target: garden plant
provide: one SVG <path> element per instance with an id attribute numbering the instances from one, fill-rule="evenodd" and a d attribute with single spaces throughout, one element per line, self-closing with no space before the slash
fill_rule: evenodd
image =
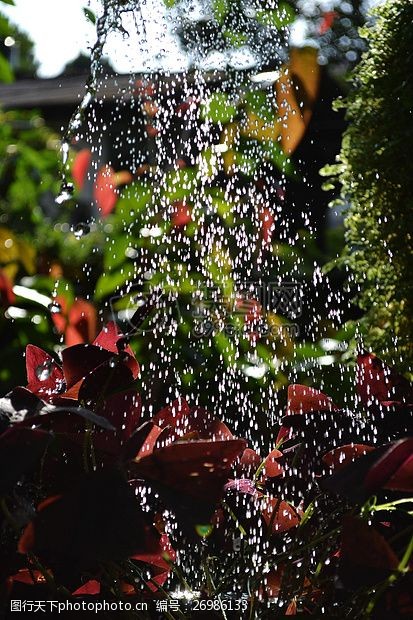
<path id="1" fill-rule="evenodd" d="M 139 73 L 107 103 L 105 87 L 120 77 L 109 73 L 104 59 L 111 39 L 128 52 L 133 29 L 145 22 L 145 5 L 135 0 L 102 0 L 96 12 L 85 6 L 85 18 L 97 26 L 86 93 L 60 138 L 47 127 L 39 111 L 0 111 L 0 290 L 1 294 L 0 409 L 0 597 L 4 615 L 37 611 L 49 617 L 81 615 L 85 617 L 269 619 L 295 615 L 334 618 L 410 618 L 413 614 L 413 393 L 411 359 L 411 166 L 410 155 L 412 83 L 411 75 L 413 4 L 399 0 L 384 2 L 367 19 L 361 2 L 333 2 L 327 11 L 322 3 L 221 0 L 202 2 L 194 17 L 188 3 L 166 0 L 162 11 L 189 60 L 185 74 Z M 334 75 L 342 86 L 351 69 L 346 96 L 334 105 L 346 109 L 347 123 L 336 162 L 323 168 L 318 182 L 309 180 L 302 148 L 308 134 L 316 136 L 324 84 Z M 335 199 L 331 209 L 345 205 L 344 224 L 326 225 L 330 215 L 309 199 L 317 182 Z M 289 46 L 290 28 L 305 21 L 309 39 L 300 47 Z M 7 59 L 0 55 L 0 79 L 14 79 Z M 234 58 L 249 52 L 255 62 L 238 69 Z M 211 50 L 221 55 L 220 68 L 208 68 Z M 36 69 L 26 40 L 28 60 L 21 73 Z M 5 20 L 0 25 L 9 37 L 12 26 Z M 108 156 L 107 135 L 115 136 Z"/>

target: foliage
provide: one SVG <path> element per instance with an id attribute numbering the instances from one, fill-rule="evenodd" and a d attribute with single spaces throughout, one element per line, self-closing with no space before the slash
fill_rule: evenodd
<path id="1" fill-rule="evenodd" d="M 121 28 L 121 13 L 136 7 L 136 2 L 108 0 L 96 20 L 98 39 L 92 54 L 90 92 L 73 118 L 63 146 L 65 180 L 58 192 L 56 140 L 35 114 L 4 113 L 0 131 L 2 202 L 0 238 L 2 325 L 2 380 L 13 388 L 0 402 L 0 464 L 1 594 L 12 600 L 78 600 L 147 601 L 159 612 L 156 601 L 181 597 L 181 617 L 189 617 L 194 606 L 223 618 L 235 596 L 248 618 L 271 618 L 298 613 L 332 617 L 411 617 L 412 493 L 412 386 L 373 355 L 361 352 L 357 361 L 357 397 L 346 387 L 350 373 L 336 367 L 349 332 L 336 332 L 320 313 L 320 325 L 311 325 L 313 342 L 294 343 L 285 325 L 297 317 L 281 307 L 269 312 L 260 298 L 260 287 L 293 278 L 308 287 L 315 279 L 316 299 L 324 306 L 317 283 L 318 267 L 326 258 L 305 230 L 292 231 L 284 213 L 284 180 L 296 174 L 291 158 L 306 130 L 318 92 L 319 70 L 314 49 L 293 50 L 280 69 L 281 77 L 271 89 L 242 82 L 235 93 L 224 85 L 201 97 L 174 101 L 161 95 L 149 80 L 137 82 L 134 96 L 143 114 L 142 135 L 148 158 L 124 171 L 96 159 L 97 147 L 78 143 L 84 112 L 95 90 L 97 67 L 106 28 Z M 277 420 L 276 393 L 293 376 L 312 384 L 318 359 L 325 370 L 319 382 L 331 382 L 342 406 L 308 385 L 289 385 L 285 417 Z M 254 16 L 259 37 L 266 27 L 281 32 L 292 17 L 289 3 L 280 3 L 282 14 L 265 5 Z M 188 128 L 211 138 L 196 154 L 188 152 Z M 233 16 L 229 2 L 213 2 L 216 23 Z M 26 346 L 26 388 L 16 375 L 16 358 Z M 226 37 L 230 47 L 244 44 L 235 30 Z M 169 127 L 183 127 L 175 142 L 170 138 Z M 107 323 L 98 334 L 101 318 Z"/>
<path id="2" fill-rule="evenodd" d="M 125 338 L 112 322 L 105 327 L 92 344 L 67 347 L 58 360 L 31 344 L 26 348 L 27 387 L 18 387 L 0 401 L 0 456 L 2 468 L 1 497 L 2 556 L 9 559 L 0 576 L 6 598 L 29 600 L 100 600 L 146 601 L 154 607 L 157 599 L 180 597 L 180 618 L 190 617 L 191 608 L 200 600 L 220 618 L 235 598 L 242 601 L 242 611 L 257 619 L 305 613 L 342 617 L 343 610 L 352 618 L 392 616 L 410 618 L 412 608 L 411 587 L 412 527 L 413 389 L 409 383 L 371 354 L 360 353 L 358 360 L 357 389 L 360 401 L 356 414 L 338 407 L 325 394 L 302 385 L 290 385 L 287 409 L 277 439 L 274 433 L 258 454 L 213 414 L 179 399 L 155 414 L 142 413 L 142 394 L 138 393 L 139 365 Z M 137 328 L 143 317 L 138 310 L 131 321 Z"/>
<path id="3" fill-rule="evenodd" d="M 7 82 L 11 82 L 15 78 L 31 78 L 35 76 L 38 66 L 34 56 L 34 47 L 33 43 L 25 33 L 20 31 L 16 26 L 10 23 L 9 19 L 0 13 L 0 81 Z M 4 44 L 8 38 L 8 45 Z M 13 4 L 9 1 L 8 4 Z"/>
<path id="4" fill-rule="evenodd" d="M 343 200 L 351 204 L 346 218 L 347 234 L 347 245 L 343 260 L 351 268 L 358 290 L 357 301 L 366 314 L 363 319 L 366 341 L 377 350 L 381 350 L 388 359 L 398 360 L 406 370 L 412 371 L 413 351 L 411 340 L 412 328 L 413 276 L 410 262 L 413 248 L 412 208 L 413 173 L 410 149 L 413 136 L 411 106 L 413 95 L 413 82 L 410 67 L 413 51 L 413 7 L 410 2 L 397 1 L 385 3 L 377 9 L 377 23 L 364 32 L 370 47 L 353 76 L 354 88 L 346 102 L 349 125 L 344 137 L 338 165 L 325 171 L 335 173 L 341 183 Z"/>
<path id="5" fill-rule="evenodd" d="M 272 0 L 243 2 L 239 0 L 202 0 L 195 10 L 184 0 L 163 0 L 177 26 L 177 33 L 183 49 L 187 51 L 193 64 L 203 66 L 213 64 L 212 55 L 219 64 L 229 69 L 239 67 L 244 62 L 247 67 L 256 67 L 275 68 L 285 59 L 288 46 L 289 30 L 298 17 L 305 28 L 305 40 L 319 49 L 319 58 L 321 63 L 326 65 L 338 75 L 343 74 L 358 61 L 365 44 L 358 34 L 358 27 L 365 23 L 366 15 L 366 3 L 360 0 L 330 2 L 327 11 L 325 2 L 299 0 L 279 1 Z"/>

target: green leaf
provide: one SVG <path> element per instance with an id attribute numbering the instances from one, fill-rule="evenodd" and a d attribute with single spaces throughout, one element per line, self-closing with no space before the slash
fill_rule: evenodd
<path id="1" fill-rule="evenodd" d="M 261 119 L 265 121 L 273 121 L 275 116 L 275 112 L 267 94 L 262 91 L 251 91 L 246 94 L 244 98 L 248 108 L 256 114 Z"/>
<path id="2" fill-rule="evenodd" d="M 221 24 L 222 24 L 229 9 L 228 2 L 228 0 L 212 0 L 212 7 L 215 19 Z"/>
<path id="3" fill-rule="evenodd" d="M 218 350 L 221 354 L 227 366 L 231 366 L 235 364 L 237 357 L 237 350 L 233 342 L 228 339 L 223 333 L 217 333 L 214 337 L 215 344 Z"/>
<path id="4" fill-rule="evenodd" d="M 256 157 L 252 157 L 245 153 L 234 151 L 235 162 L 241 173 L 247 176 L 252 176 L 256 170 L 260 162 Z"/>
<path id="5" fill-rule="evenodd" d="M 218 214 L 229 226 L 233 225 L 234 221 L 234 215 L 233 215 L 236 211 L 236 205 L 233 203 L 219 198 L 213 197 L 212 200 L 212 205 L 215 210 Z"/>
<path id="6" fill-rule="evenodd" d="M 235 47 L 239 47 L 243 45 L 247 42 L 248 38 L 247 35 L 241 33 L 228 30 L 224 31 L 224 36 L 229 45 Z"/>
<path id="7" fill-rule="evenodd" d="M 177 171 L 170 171 L 165 177 L 165 187 L 163 191 L 163 196 L 167 198 L 171 202 L 177 201 L 189 196 L 193 195 L 197 185 L 196 172 L 193 168 L 185 168 Z"/>
<path id="8" fill-rule="evenodd" d="M 10 83 L 14 81 L 14 75 L 10 65 L 6 58 L 0 53 L 0 82 L 6 83 Z"/>
<path id="9" fill-rule="evenodd" d="M 120 236 L 118 237 L 113 237 L 110 244 L 106 246 L 105 250 L 104 259 L 104 269 L 107 270 L 112 271 L 117 268 L 121 267 L 123 263 L 127 262 L 127 251 L 131 244 L 131 240 L 126 236 Z"/>
<path id="10" fill-rule="evenodd" d="M 215 123 L 226 123 L 234 119 L 237 113 L 237 107 L 230 103 L 230 98 L 224 93 L 215 93 L 201 106 L 201 117 L 205 120 L 209 120 Z"/>
<path id="11" fill-rule="evenodd" d="M 264 155 L 278 167 L 280 171 L 284 173 L 287 177 L 292 177 L 296 175 L 295 169 L 292 161 L 290 157 L 286 155 L 279 144 L 274 141 L 263 143 L 262 147 Z"/>
<path id="12" fill-rule="evenodd" d="M 257 20 L 263 25 L 280 29 L 290 25 L 294 20 L 296 16 L 295 11 L 290 5 L 285 2 L 280 2 L 277 9 L 273 10 L 261 10 L 257 11 L 256 16 Z"/>
<path id="13" fill-rule="evenodd" d="M 89 9 L 85 7 L 83 7 L 83 11 L 88 21 L 90 21 L 94 26 L 96 23 L 96 16 L 94 12 Z"/>
<path id="14" fill-rule="evenodd" d="M 152 190 L 146 183 L 135 181 L 122 190 L 116 206 L 116 211 L 112 214 L 112 218 L 122 231 L 126 225 L 142 220 L 142 216 L 146 211 L 147 206 L 151 203 L 152 197 Z"/>
<path id="15" fill-rule="evenodd" d="M 0 2 L 1 2 L 8 5 L 15 6 L 15 4 L 14 0 L 0 0 Z"/>
<path id="16" fill-rule="evenodd" d="M 118 289 L 128 282 L 132 282 L 135 277 L 135 267 L 132 265 L 125 265 L 125 267 L 115 272 L 104 274 L 97 281 L 95 293 L 95 299 L 100 300 L 109 295 L 118 292 Z"/>

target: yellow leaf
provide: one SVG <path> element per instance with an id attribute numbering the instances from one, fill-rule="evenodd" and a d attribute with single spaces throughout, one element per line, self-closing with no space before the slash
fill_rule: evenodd
<path id="1" fill-rule="evenodd" d="M 0 263 L 5 264 L 19 259 L 19 252 L 15 237 L 13 233 L 8 229 L 0 226 Z"/>
<path id="2" fill-rule="evenodd" d="M 290 154 L 294 152 L 304 135 L 311 118 L 314 104 L 318 95 L 320 79 L 320 69 L 317 59 L 317 49 L 309 47 L 291 49 L 288 63 L 282 67 L 280 77 L 275 84 L 277 111 L 274 116 L 274 120 L 270 122 L 260 117 L 251 111 L 247 114 L 247 118 L 241 132 L 244 136 L 261 141 L 276 141 L 281 135 L 281 146 L 285 154 Z"/>
<path id="3" fill-rule="evenodd" d="M 290 58 L 287 66 L 283 68 L 280 79 L 276 82 L 276 97 L 280 119 L 281 145 L 286 155 L 294 152 L 304 135 L 311 118 L 314 104 L 317 98 L 320 79 L 320 69 L 317 59 L 317 50 L 310 47 L 293 48 L 290 53 Z"/>
<path id="4" fill-rule="evenodd" d="M 21 240 L 17 240 L 17 244 L 19 252 L 19 258 L 24 268 L 28 274 L 34 274 L 36 271 L 36 251 L 34 247 L 27 242 L 20 239 Z"/>
<path id="5" fill-rule="evenodd" d="M 242 134 L 247 137 L 261 141 L 277 140 L 277 139 L 280 134 L 280 123 L 276 117 L 273 122 L 269 122 L 261 118 L 252 111 L 248 113 L 246 122 L 242 129 Z"/>

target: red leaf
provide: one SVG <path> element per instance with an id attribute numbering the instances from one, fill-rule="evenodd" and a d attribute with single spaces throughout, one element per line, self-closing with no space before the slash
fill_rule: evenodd
<path id="1" fill-rule="evenodd" d="M 261 236 L 264 244 L 268 244 L 271 242 L 274 226 L 274 217 L 270 209 L 266 208 L 267 207 L 262 207 L 259 212 L 259 217 L 261 225 Z"/>
<path id="2" fill-rule="evenodd" d="M 31 392 L 43 396 L 50 396 L 59 392 L 63 383 L 63 373 L 60 367 L 50 355 L 38 347 L 33 345 L 27 345 L 26 350 L 26 368 L 28 384 L 27 387 Z"/>
<path id="3" fill-rule="evenodd" d="M 185 399 L 179 398 L 172 402 L 172 404 L 167 406 L 162 409 L 154 416 L 153 415 L 152 421 L 158 426 L 163 429 L 169 426 L 176 427 L 182 418 L 186 417 L 189 413 L 190 409 L 189 405 Z"/>
<path id="4" fill-rule="evenodd" d="M 108 216 L 114 209 L 118 198 L 118 192 L 114 186 L 113 177 L 114 172 L 112 168 L 108 166 L 105 166 L 99 170 L 96 178 L 94 188 L 94 198 L 101 214 L 104 217 Z"/>
<path id="5" fill-rule="evenodd" d="M 285 532 L 299 524 L 300 520 L 296 510 L 285 501 L 274 498 L 266 498 L 263 502 L 261 513 L 264 520 L 268 528 L 271 528 L 271 534 Z"/>
<path id="6" fill-rule="evenodd" d="M 411 460 L 413 453 L 413 438 L 409 438 L 394 442 L 384 454 L 370 469 L 367 474 L 364 481 L 364 486 L 368 491 L 373 492 L 383 487 L 397 489 L 399 484 L 403 485 L 407 483 L 407 490 L 410 491 L 413 485 L 411 481 L 405 480 L 405 477 L 411 470 L 412 465 Z M 400 476 L 397 475 L 400 470 Z"/>
<path id="7" fill-rule="evenodd" d="M 152 578 L 147 584 L 152 591 L 156 591 L 157 589 L 153 582 L 161 586 L 164 584 L 171 570 L 170 562 L 173 562 L 176 558 L 176 553 L 171 545 L 167 534 L 162 534 L 160 541 L 160 548 L 158 552 L 150 553 L 142 553 L 133 555 L 130 559 L 139 561 L 149 565 L 151 568 Z"/>
<path id="8" fill-rule="evenodd" d="M 80 150 L 76 155 L 72 167 L 72 173 L 73 179 L 75 184 L 78 189 L 82 189 L 84 185 L 86 178 L 87 173 L 89 169 L 91 163 L 92 155 L 91 151 L 87 148 Z"/>
<path id="9" fill-rule="evenodd" d="M 336 11 L 327 11 L 323 13 L 323 18 L 319 26 L 319 34 L 322 35 L 326 33 L 333 26 L 334 22 L 339 15 Z"/>
<path id="10" fill-rule="evenodd" d="M 247 447 L 242 454 L 240 459 L 235 466 L 235 470 L 237 477 L 252 478 L 258 468 L 261 464 L 262 460 L 260 456 L 253 450 Z"/>
<path id="11" fill-rule="evenodd" d="M 51 313 L 51 318 L 54 325 L 58 333 L 64 334 L 67 324 L 67 313 L 68 307 L 66 298 L 62 296 L 58 296 L 54 298 L 54 303 L 60 307 L 60 311 Z"/>
<path id="12" fill-rule="evenodd" d="M 224 485 L 228 480 L 232 463 L 243 450 L 246 442 L 239 439 L 212 441 L 205 440 L 173 443 L 165 447 L 155 451 L 149 456 L 136 460 L 133 470 L 138 476 L 154 481 L 196 499 L 214 504 L 221 497 Z"/>
<path id="13" fill-rule="evenodd" d="M 124 172 L 116 173 L 110 166 L 106 165 L 99 170 L 95 181 L 94 190 L 94 199 L 102 216 L 103 217 L 107 217 L 114 209 L 119 196 L 118 186 L 128 183 L 132 180 L 132 175 L 128 172 Z"/>
<path id="14" fill-rule="evenodd" d="M 79 344 L 67 348 L 62 351 L 63 371 L 67 387 L 69 389 L 82 380 L 92 371 L 105 362 L 109 362 L 113 358 L 113 354 L 108 350 L 92 345 Z"/>
<path id="15" fill-rule="evenodd" d="M 19 553 L 25 554 L 29 553 L 34 546 L 35 542 L 35 531 L 34 526 L 31 521 L 26 527 L 23 532 L 18 542 L 17 549 Z"/>
<path id="16" fill-rule="evenodd" d="M 262 471 L 263 477 L 275 477 L 281 475 L 284 471 L 280 464 L 276 461 L 282 456 L 282 452 L 276 449 L 273 449 L 264 460 L 264 466 Z"/>
<path id="17" fill-rule="evenodd" d="M 144 456 L 149 456 L 153 451 L 158 437 L 163 431 L 160 427 L 155 425 L 151 420 L 145 423 L 136 431 L 134 436 L 130 438 L 130 443 L 126 448 L 128 456 L 127 458 L 134 458 L 138 459 Z M 133 454 L 131 454 L 132 445 L 133 447 L 134 445 Z"/>
<path id="18" fill-rule="evenodd" d="M 173 227 L 184 227 L 193 220 L 191 216 L 192 212 L 191 208 L 182 201 L 178 201 L 173 204 L 173 209 L 174 209 L 171 222 Z"/>
<path id="19" fill-rule="evenodd" d="M 4 271 L 0 269 L 0 307 L 7 308 L 15 302 L 15 296 L 13 292 L 13 287 L 12 283 Z"/>
<path id="20" fill-rule="evenodd" d="M 158 129 L 151 124 L 146 124 L 145 127 L 147 133 L 150 138 L 152 138 L 159 134 L 159 129 Z"/>
<path id="21" fill-rule="evenodd" d="M 360 353 L 357 357 L 357 393 L 364 405 L 368 406 L 375 402 L 381 403 L 387 401 L 397 401 L 413 403 L 413 388 L 409 381 L 393 369 L 388 366 L 381 360 L 373 354 L 367 353 Z"/>
<path id="22" fill-rule="evenodd" d="M 168 444 L 178 440 L 207 439 L 219 440 L 232 439 L 233 435 L 224 423 L 203 408 L 195 407 L 185 414 L 183 412 L 174 419 L 174 424 L 169 427 L 165 427 L 164 432 L 157 440 L 157 447 L 163 447 Z"/>
<path id="23" fill-rule="evenodd" d="M 68 315 L 68 325 L 66 329 L 65 342 L 68 347 L 78 344 L 91 342 L 95 338 L 97 329 L 97 315 L 95 306 L 87 301 L 80 299 L 76 299 L 70 309 Z"/>
<path id="24" fill-rule="evenodd" d="M 95 580 L 88 580 L 85 584 L 74 591 L 73 594 L 75 596 L 95 596 L 100 594 L 101 587 L 99 582 Z"/>
<path id="25" fill-rule="evenodd" d="M 288 402 L 286 415 L 290 415 L 303 413 L 307 413 L 315 411 L 332 411 L 338 409 L 330 397 L 327 396 L 320 391 L 313 388 L 298 384 L 293 384 L 288 387 Z"/>
<path id="26" fill-rule="evenodd" d="M 335 471 L 339 470 L 363 455 L 374 450 L 374 447 L 362 444 L 348 444 L 334 449 L 325 454 L 322 458 L 323 462 L 329 466 Z"/>
<path id="27" fill-rule="evenodd" d="M 124 335 L 119 331 L 115 322 L 111 321 L 105 325 L 92 344 L 117 354 L 119 353 L 119 343 L 124 340 Z M 139 365 L 130 346 L 129 345 L 121 348 L 124 358 L 124 362 L 131 370 L 134 380 L 139 376 Z"/>
<path id="28" fill-rule="evenodd" d="M 12 581 L 30 585 L 43 584 L 45 583 L 45 578 L 42 572 L 35 570 L 21 569 L 15 574 L 11 576 Z"/>

